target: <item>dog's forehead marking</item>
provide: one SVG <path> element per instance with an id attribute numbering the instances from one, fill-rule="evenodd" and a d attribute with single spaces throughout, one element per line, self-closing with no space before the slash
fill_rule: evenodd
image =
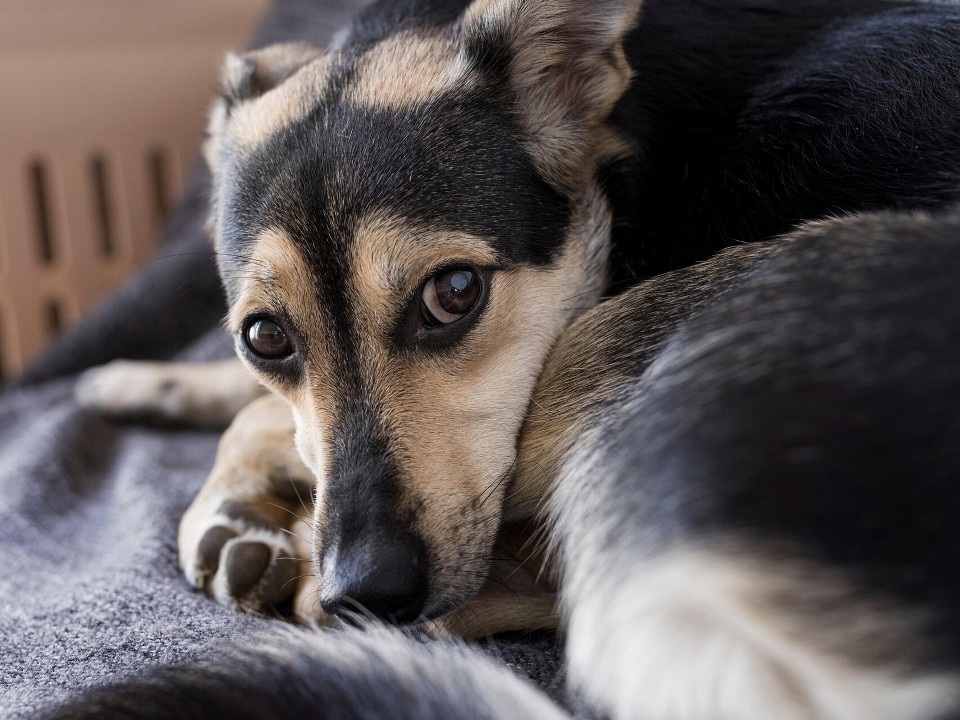
<path id="1" fill-rule="evenodd" d="M 454 39 L 441 33 L 420 30 L 400 32 L 388 37 L 363 54 L 356 62 L 349 85 L 345 89 L 344 99 L 355 106 L 388 109 L 400 109 L 429 101 L 446 93 L 467 90 L 472 86 L 470 69 L 459 45 Z"/>
<path id="2" fill-rule="evenodd" d="M 420 30 L 402 32 L 389 36 L 353 59 L 350 55 L 335 51 L 324 54 L 311 61 L 285 81 L 253 101 L 240 104 L 231 112 L 230 133 L 235 143 L 241 147 L 255 147 L 280 130 L 306 117 L 327 93 L 338 71 L 349 67 L 348 80 L 343 90 L 342 100 L 356 107 L 376 107 L 382 109 L 399 109 L 426 102 L 452 91 L 465 91 L 472 87 L 470 66 L 454 39 L 441 33 Z"/>

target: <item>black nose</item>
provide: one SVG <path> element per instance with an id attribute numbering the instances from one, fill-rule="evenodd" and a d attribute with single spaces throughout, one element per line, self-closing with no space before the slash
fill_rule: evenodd
<path id="1" fill-rule="evenodd" d="M 342 616 L 371 614 L 384 621 L 401 624 L 416 620 L 422 613 L 428 592 L 425 553 L 422 543 L 410 534 L 392 534 L 369 538 L 364 542 L 360 537 L 350 544 L 326 553 L 322 565 L 322 582 L 321 605 L 326 612 Z"/>

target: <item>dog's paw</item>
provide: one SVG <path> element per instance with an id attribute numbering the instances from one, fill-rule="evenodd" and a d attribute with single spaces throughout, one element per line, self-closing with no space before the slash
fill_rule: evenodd
<path id="1" fill-rule="evenodd" d="M 247 404 L 261 394 L 262 390 L 240 363 L 234 360 L 209 363 L 174 363 L 115 360 L 105 365 L 88 370 L 79 377 L 74 395 L 82 407 L 116 418 L 166 424 L 171 423 L 218 427 L 224 426 Z"/>
<path id="2" fill-rule="evenodd" d="M 199 494 L 182 518 L 178 538 L 180 563 L 189 582 L 223 604 L 247 611 L 265 611 L 294 597 L 294 611 L 300 619 L 312 622 L 324 622 L 311 561 L 313 545 L 313 489 L 315 478 L 299 457 L 294 439 L 294 421 L 289 407 L 283 399 L 267 394 L 244 408 L 221 438 L 214 467 Z"/>
<path id="3" fill-rule="evenodd" d="M 227 500 L 214 513 L 206 517 L 185 517 L 181 535 L 181 563 L 188 582 L 221 603 L 249 613 L 270 610 L 293 596 L 298 587 L 298 577 L 304 573 L 304 563 L 292 535 L 266 514 L 246 504 Z"/>
<path id="4" fill-rule="evenodd" d="M 171 364 L 116 360 L 105 365 L 88 370 L 80 376 L 75 389 L 75 397 L 81 406 L 109 416 L 128 419 L 171 422 L 182 419 L 187 413 L 189 386 L 178 377 L 177 367 Z"/>

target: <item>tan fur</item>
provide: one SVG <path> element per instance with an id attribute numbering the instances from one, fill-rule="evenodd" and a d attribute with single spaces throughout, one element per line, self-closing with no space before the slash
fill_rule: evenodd
<path id="1" fill-rule="evenodd" d="M 365 321 L 378 325 L 372 332 L 387 332 L 384 324 L 396 311 L 400 302 L 411 292 L 419 292 L 419 287 L 430 274 L 454 262 L 461 262 L 481 267 L 492 266 L 496 261 L 496 255 L 490 243 L 481 238 L 460 232 L 452 233 L 438 229 L 415 227 L 402 218 L 378 214 L 360 221 L 355 234 L 357 241 L 353 248 L 354 278 L 354 292 L 364 301 Z"/>
<path id="2" fill-rule="evenodd" d="M 467 89 L 474 80 L 465 61 L 460 56 L 460 48 L 451 36 L 437 33 L 400 32 L 387 38 L 363 55 L 357 63 L 345 96 L 346 101 L 354 105 L 387 109 L 401 109 L 430 101 L 449 91 Z"/>
<path id="3" fill-rule="evenodd" d="M 322 50 L 307 44 L 294 42 L 277 44 L 240 55 L 228 52 L 221 69 L 220 84 L 221 90 L 225 97 L 237 101 L 242 100 L 251 95 L 259 95 L 266 90 L 276 87 L 303 67 L 324 54 Z"/>
<path id="4" fill-rule="evenodd" d="M 291 387 L 274 382 L 268 377 L 263 378 L 264 384 L 285 398 L 293 408 L 296 429 L 296 442 L 303 459 L 315 474 L 317 482 L 322 484 L 326 471 L 326 436 L 324 429 L 329 428 L 336 411 L 334 396 L 329 387 L 330 360 L 327 356 L 325 343 L 326 321 L 315 300 L 314 280 L 298 249 L 286 234 L 278 230 L 266 230 L 256 241 L 251 254 L 256 260 L 249 265 L 239 287 L 237 297 L 228 314 L 228 325 L 234 333 L 239 332 L 244 318 L 254 312 L 285 313 L 303 331 L 309 333 L 309 357 L 306 362 L 308 381 L 306 385 Z"/>
<path id="5" fill-rule="evenodd" d="M 247 264 L 237 281 L 237 295 L 228 312 L 227 321 L 228 328 L 234 333 L 239 331 L 244 318 L 252 312 L 267 310 L 274 312 L 285 310 L 297 323 L 312 327 L 319 323 L 320 313 L 313 296 L 308 290 L 313 287 L 313 278 L 294 243 L 282 230 L 268 229 L 261 233 L 251 248 L 250 256 L 253 260 Z M 282 302 L 282 307 L 278 307 L 278 302 Z"/>
<path id="6" fill-rule="evenodd" d="M 495 255 L 484 239 L 410 226 L 399 218 L 373 217 L 359 225 L 354 241 L 351 306 L 361 365 L 382 408 L 399 465 L 402 504 L 421 507 L 417 530 L 434 554 L 432 585 L 447 590 L 451 597 L 436 597 L 438 603 L 461 601 L 480 588 L 482 575 L 463 576 L 463 567 L 481 564 L 495 533 L 507 476 L 515 457 L 514 442 L 527 410 L 527 401 L 543 361 L 553 341 L 582 306 L 594 303 L 603 279 L 605 239 L 609 231 L 609 208 L 595 185 L 581 197 L 564 255 L 553 267 L 524 267 L 494 272 L 484 315 L 453 357 L 392 354 L 390 333 L 396 316 L 430 273 L 457 262 L 486 267 L 497 264 Z M 324 353 L 329 321 L 316 303 L 311 274 L 290 239 L 280 232 L 268 231 L 257 240 L 228 322 L 235 332 L 249 312 L 286 312 L 310 345 L 305 385 L 297 388 L 272 384 L 293 406 L 300 452 L 317 476 L 318 492 L 322 497 L 329 428 L 336 413 L 329 360 Z M 487 536 L 486 543 L 468 539 Z"/>
<path id="7" fill-rule="evenodd" d="M 252 262 L 247 265 L 239 281 L 236 299 L 228 311 L 227 326 L 234 335 L 239 332 L 246 317 L 257 312 L 265 312 L 274 315 L 284 312 L 292 319 L 298 328 L 319 328 L 322 324 L 322 314 L 315 301 L 313 277 L 292 240 L 281 230 L 267 229 L 258 237 L 251 250 Z M 284 396 L 293 406 L 301 406 L 311 401 L 302 392 L 303 388 L 291 388 L 276 383 L 268 377 L 262 379 L 266 386 Z M 324 355 L 324 343 L 314 341 L 311 345 L 311 365 L 322 367 L 330 364 Z M 318 410 L 330 414 L 334 409 L 320 397 L 311 400 L 320 403 Z M 256 368 L 250 368 L 256 376 Z"/>
<path id="8" fill-rule="evenodd" d="M 326 52 L 298 43 L 276 45 L 242 55 L 228 55 L 221 70 L 221 87 L 228 99 L 218 101 L 212 109 L 204 151 L 208 165 L 216 171 L 219 166 L 224 141 L 229 140 L 232 151 L 247 152 L 257 147 L 273 134 L 306 116 L 323 96 L 329 84 L 330 69 L 341 57 L 335 52 Z M 447 91 L 468 88 L 474 79 L 453 38 L 437 34 L 401 32 L 385 39 L 362 56 L 352 70 L 351 81 L 343 97 L 346 102 L 360 106 L 397 109 L 428 101 Z M 242 93 L 238 89 L 251 63 L 256 67 L 257 81 L 264 91 L 251 98 L 230 97 Z"/>
<path id="9" fill-rule="evenodd" d="M 703 298 L 716 299 L 717 289 L 700 297 L 697 292 L 706 288 L 719 277 L 727 289 L 735 287 L 743 267 L 751 267 L 749 259 L 775 252 L 774 245 L 759 243 L 726 248 L 709 260 L 688 268 L 651 279 L 586 312 L 569 327 L 555 345 L 543 368 L 520 439 L 516 475 L 523 480 L 513 487 L 506 515 L 510 520 L 536 515 L 574 441 L 597 421 L 584 408 L 603 407 L 623 393 L 625 387 L 640 387 L 635 375 L 639 363 L 658 350 L 665 337 L 682 319 L 696 313 Z M 684 297 L 684 303 L 673 302 L 678 297 Z"/>
<path id="10" fill-rule="evenodd" d="M 405 503 L 424 503 L 419 531 L 440 558 L 438 585 L 461 587 L 464 579 L 456 577 L 465 533 L 481 518 L 497 514 L 506 485 L 505 477 L 515 460 L 515 439 L 527 410 L 527 401 L 549 346 L 582 305 L 593 304 L 599 291 L 605 257 L 600 249 L 609 230 L 609 209 L 596 187 L 581 197 L 581 212 L 572 223 L 567 251 L 554 267 L 517 269 L 495 273 L 485 314 L 457 353 L 458 361 L 443 359 L 409 363 L 400 358 L 387 358 L 377 339 L 370 342 L 370 355 L 376 358 L 376 378 L 402 458 Z M 396 301 L 396 277 L 407 275 L 407 288 L 418 287 L 427 271 L 465 260 L 482 266 L 490 263 L 491 251 L 482 240 L 406 227 L 398 220 L 375 219 L 356 238 L 357 271 L 355 278 L 362 316 L 373 326 Z"/>
<path id="11" fill-rule="evenodd" d="M 427 624 L 426 628 L 436 637 L 452 637 L 469 639 L 489 637 L 499 633 L 556 629 L 561 621 L 553 595 L 543 593 L 527 594 L 518 593 L 509 589 L 490 585 L 481 590 L 474 598 L 453 612 Z"/>
<path id="12" fill-rule="evenodd" d="M 304 117 L 327 82 L 327 71 L 334 57 L 320 50 L 301 43 L 282 43 L 241 55 L 228 54 L 221 69 L 220 86 L 224 96 L 213 105 L 207 127 L 207 139 L 203 148 L 204 157 L 216 177 L 229 122 L 231 142 L 241 151 L 253 148 L 281 128 Z M 268 89 L 249 101 L 243 96 L 242 83 L 251 63 L 255 67 L 257 89 Z M 296 74 L 296 82 L 284 83 Z"/>
<path id="13" fill-rule="evenodd" d="M 302 462 L 294 444 L 293 416 L 289 404 L 271 394 L 247 406 L 222 438 L 214 468 L 208 480 L 182 520 L 180 534 L 181 562 L 190 581 L 218 596 L 222 602 L 233 603 L 221 571 L 211 579 L 197 575 L 195 551 L 209 528 L 230 523 L 222 514 L 224 503 L 239 503 L 260 514 L 278 528 L 276 534 L 257 527 L 241 535 L 238 541 L 251 540 L 277 545 L 276 557 L 300 557 L 299 578 L 288 586 L 296 616 L 303 621 L 326 626 L 334 621 L 319 606 L 320 585 L 310 562 L 315 525 L 312 521 L 312 496 L 291 498 L 287 478 L 309 483 L 313 474 Z M 464 637 L 482 637 L 504 631 L 556 627 L 552 576 L 543 572 L 543 558 L 533 551 L 528 534 L 521 528 L 507 526 L 499 533 L 490 582 L 474 599 L 451 614 L 429 623 L 434 634 Z"/>
<path id="14" fill-rule="evenodd" d="M 466 36 L 505 24 L 513 58 L 510 74 L 510 104 L 527 136 L 526 147 L 541 173 L 569 198 L 573 212 L 560 258 L 546 266 L 501 267 L 488 241 L 435 227 L 413 227 L 401 217 L 371 216 L 354 227 L 347 294 L 357 367 L 384 423 L 401 487 L 399 501 L 412 517 L 430 555 L 432 608 L 462 603 L 481 588 L 516 452 L 515 444 L 538 373 L 556 337 L 585 308 L 595 304 L 605 283 L 611 209 L 592 176 L 598 163 L 626 147 L 604 123 L 631 77 L 620 45 L 635 16 L 638 0 L 601 10 L 567 0 L 528 3 L 517 0 L 477 0 L 465 14 L 463 36 L 404 30 L 365 50 L 352 69 L 342 102 L 399 111 L 478 81 L 466 55 Z M 291 403 L 297 449 L 315 476 L 317 497 L 325 495 L 332 427 L 338 415 L 334 358 L 328 356 L 332 320 L 319 304 L 312 274 L 293 241 L 277 228 L 258 236 L 239 278 L 227 278 L 233 299 L 228 325 L 236 333 L 251 312 L 289 318 L 307 349 L 302 380 L 296 388 L 265 375 L 261 381 Z M 286 46 L 228 61 L 223 83 L 228 99 L 213 115 L 208 155 L 216 176 L 220 159 L 255 149 L 280 129 L 303 118 L 322 99 L 339 52 L 319 53 L 297 46 Z M 481 318 L 452 354 L 398 353 L 392 335 L 398 312 L 405 311 L 431 273 L 462 262 L 490 271 L 489 299 Z M 324 506 L 314 516 L 317 550 L 323 553 Z M 342 210 L 333 196 L 325 211 L 336 217 Z M 248 88 L 252 62 L 260 86 Z"/>
<path id="15" fill-rule="evenodd" d="M 475 530 L 474 518 L 487 516 L 499 506 L 503 490 L 494 486 L 513 462 L 513 443 L 526 410 L 525 401 L 553 337 L 567 321 L 562 297 L 580 285 L 581 258 L 566 258 L 558 270 L 519 270 L 495 275 L 490 305 L 461 355 L 468 359 L 452 368 L 440 363 L 409 363 L 388 354 L 385 336 L 399 304 L 423 282 L 424 271 L 457 261 L 488 265 L 494 259 L 491 249 L 483 240 L 406 227 L 399 221 L 376 218 L 362 225 L 355 242 L 355 326 L 364 330 L 359 349 L 369 377 L 376 379 L 372 392 L 380 393 L 402 462 L 403 497 L 406 504 L 424 503 L 423 524 L 418 529 L 436 553 L 455 552 Z M 250 312 L 284 309 L 308 339 L 310 351 L 307 385 L 297 388 L 273 387 L 293 404 L 299 449 L 318 478 L 318 495 L 322 497 L 328 427 L 336 413 L 323 338 L 328 331 L 325 318 L 313 301 L 312 280 L 292 241 L 280 232 L 266 232 L 259 238 L 252 254 L 257 260 L 243 280 L 229 320 L 234 331 Z M 455 555 L 439 565 L 438 572 L 456 575 L 460 563 Z M 528 338 L 529 326 L 550 327 L 540 338 Z M 436 584 L 462 586 L 464 580 L 450 577 Z M 490 537 L 496 532 L 496 521 L 482 523 Z M 486 552 L 488 548 L 480 544 L 474 551 Z M 489 488 L 490 498 L 480 502 Z"/>
<path id="16" fill-rule="evenodd" d="M 232 111 L 230 122 L 230 138 L 240 150 L 255 148 L 279 130 L 305 117 L 315 105 L 329 82 L 329 68 L 335 60 L 335 55 L 321 55 L 299 70 L 293 77 L 251 102 L 241 104 Z"/>
<path id="17" fill-rule="evenodd" d="M 502 523 L 497 537 L 489 579 L 484 588 L 466 605 L 443 617 L 440 621 L 448 634 L 464 637 L 479 637 L 510 631 L 557 628 L 560 620 L 556 591 L 556 578 L 538 543 L 539 527 L 532 523 Z"/>
<path id="18" fill-rule="evenodd" d="M 278 468 L 286 468 L 290 477 L 312 482 L 312 474 L 291 445 L 293 426 L 289 405 L 276 395 L 267 395 L 250 404 L 242 411 L 224 434 L 219 445 L 215 467 L 217 471 L 199 493 L 192 507 L 219 503 L 224 499 L 259 502 L 263 499 L 265 490 L 271 487 Z"/>

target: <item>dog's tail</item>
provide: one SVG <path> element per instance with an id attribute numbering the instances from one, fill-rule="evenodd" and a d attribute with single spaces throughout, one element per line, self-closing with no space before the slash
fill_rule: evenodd
<path id="1" fill-rule="evenodd" d="M 539 690 L 469 647 L 451 642 L 421 641 L 394 628 L 370 627 L 364 630 L 327 630 L 285 629 L 266 634 L 257 641 L 229 648 L 212 657 L 189 664 L 161 668 L 142 677 L 95 690 L 82 700 L 43 713 L 43 720 L 179 719 L 277 720 L 303 717 L 357 720 L 490 718 L 495 719 L 525 717 L 549 720 L 570 717 Z"/>

